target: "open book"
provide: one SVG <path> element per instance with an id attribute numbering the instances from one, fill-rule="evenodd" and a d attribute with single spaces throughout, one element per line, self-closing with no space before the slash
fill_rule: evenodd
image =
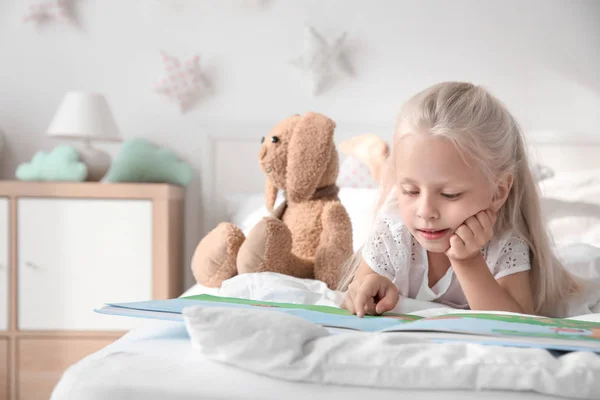
<path id="1" fill-rule="evenodd" d="M 208 295 L 197 295 L 175 299 L 122 303 L 109 303 L 95 312 L 115 315 L 183 321 L 183 308 L 194 306 L 260 309 L 276 312 L 283 312 L 294 315 L 316 324 L 339 331 L 346 330 L 373 332 L 418 332 L 422 337 L 441 342 L 454 341 L 463 341 L 489 344 L 525 347 L 539 347 L 552 350 L 571 351 L 592 351 L 600 353 L 600 322 L 591 322 L 566 319 L 526 316 L 520 314 L 476 312 L 449 314 L 432 317 L 424 317 L 408 314 L 385 313 L 380 316 L 367 316 L 360 318 L 343 309 L 325 306 L 268 302 Z"/>

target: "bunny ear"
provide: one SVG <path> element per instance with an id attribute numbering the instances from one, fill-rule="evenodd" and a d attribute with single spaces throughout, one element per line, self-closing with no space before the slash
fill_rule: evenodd
<path id="1" fill-rule="evenodd" d="M 328 165 L 334 144 L 333 139 L 335 124 L 332 120 L 321 114 L 309 112 L 298 121 L 293 130 L 288 146 L 286 186 L 286 197 L 291 201 L 297 202 L 306 200 L 314 193 Z"/>
<path id="2" fill-rule="evenodd" d="M 267 209 L 272 212 L 277 197 L 278 189 L 272 183 L 270 179 L 266 179 L 265 184 L 265 197 Z"/>

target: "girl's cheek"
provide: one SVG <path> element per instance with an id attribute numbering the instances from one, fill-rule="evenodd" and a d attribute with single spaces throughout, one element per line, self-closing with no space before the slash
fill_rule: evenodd
<path id="1" fill-rule="evenodd" d="M 448 216 L 453 222 L 454 225 L 456 225 L 455 229 L 459 226 L 467 219 L 475 213 L 471 211 L 471 207 L 467 204 L 453 204 L 452 208 L 448 210 L 449 215 Z"/>

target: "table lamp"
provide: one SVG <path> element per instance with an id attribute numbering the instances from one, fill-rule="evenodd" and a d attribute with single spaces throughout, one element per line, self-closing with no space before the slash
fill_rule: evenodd
<path id="1" fill-rule="evenodd" d="M 91 141 L 117 142 L 121 141 L 120 133 L 109 106 L 103 95 L 97 93 L 77 92 L 68 92 L 61 102 L 55 115 L 47 130 L 47 135 L 55 137 L 80 140 L 84 141 L 83 149 L 79 149 L 81 161 L 86 164 L 88 172 L 86 181 L 100 181 L 109 170 L 111 162 L 111 156 L 103 150 L 92 147 Z"/>

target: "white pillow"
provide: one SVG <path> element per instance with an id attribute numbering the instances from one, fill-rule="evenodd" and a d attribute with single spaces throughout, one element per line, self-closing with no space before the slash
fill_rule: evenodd
<path id="1" fill-rule="evenodd" d="M 259 193 L 239 193 L 226 196 L 224 203 L 225 220 L 232 223 L 237 226 L 243 231 L 245 235 L 264 217 L 270 215 L 265 204 L 265 194 L 261 192 Z M 280 191 L 276 200 L 275 208 L 283 201 L 283 197 Z"/>
<path id="2" fill-rule="evenodd" d="M 600 170 L 565 172 L 556 173 L 553 177 L 543 180 L 539 184 L 542 195 L 542 210 L 549 230 L 557 246 L 562 247 L 579 243 L 600 247 Z"/>
<path id="3" fill-rule="evenodd" d="M 600 248 L 581 243 L 579 243 L 557 248 L 557 255 L 559 258 L 570 272 L 580 277 L 590 279 L 600 278 Z"/>
<path id="4" fill-rule="evenodd" d="M 379 185 L 372 175 L 368 167 L 357 158 L 352 156 L 345 156 L 343 160 L 341 160 L 340 164 L 338 177 L 336 183 L 341 188 L 366 188 L 375 189 L 379 187 Z"/>
<path id="5" fill-rule="evenodd" d="M 375 213 L 375 209 L 379 196 L 379 188 L 340 188 L 339 196 L 340 200 L 345 207 L 350 217 L 352 225 L 353 241 L 353 247 L 356 252 L 364 243 L 367 239 Z"/>

